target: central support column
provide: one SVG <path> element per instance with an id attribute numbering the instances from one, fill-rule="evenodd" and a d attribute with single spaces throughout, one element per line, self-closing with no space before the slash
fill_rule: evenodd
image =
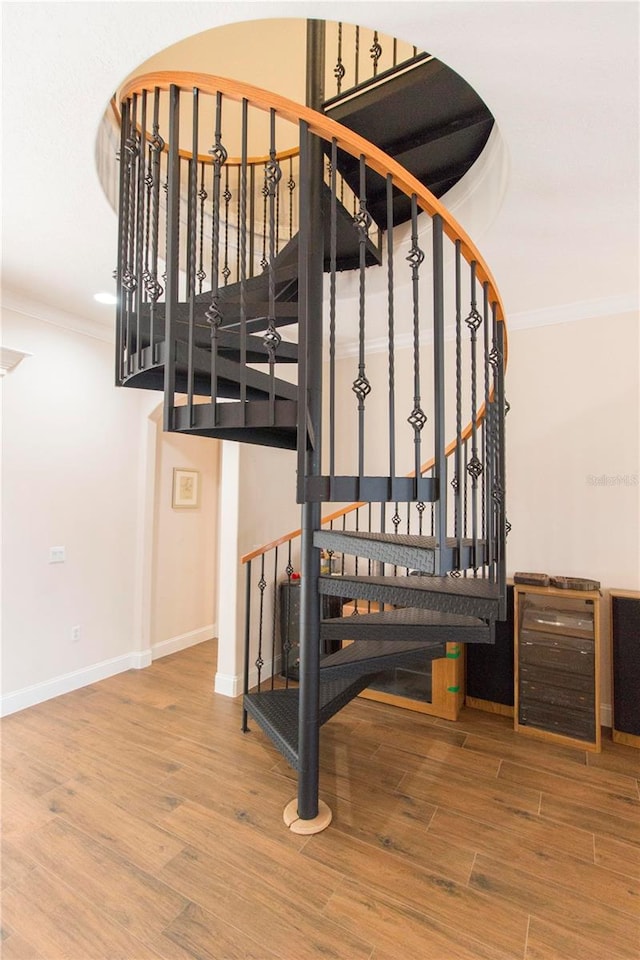
<path id="1" fill-rule="evenodd" d="M 322 206 L 322 188 L 324 172 L 324 156 L 320 139 L 301 131 L 301 210 L 299 299 L 301 303 L 301 342 L 303 358 L 299 387 L 299 435 L 298 480 L 299 498 L 302 502 L 300 664 L 298 764 L 298 796 L 285 809 L 284 820 L 293 832 L 308 834 L 324 830 L 331 820 L 331 810 L 318 799 L 319 775 L 319 674 L 320 652 L 320 599 L 318 589 L 320 569 L 320 552 L 313 545 L 313 532 L 320 527 L 321 504 L 303 501 L 304 477 L 321 475 L 322 352 L 324 238 Z M 325 23 L 311 19 L 307 24 L 307 106 L 321 111 L 324 100 Z"/>

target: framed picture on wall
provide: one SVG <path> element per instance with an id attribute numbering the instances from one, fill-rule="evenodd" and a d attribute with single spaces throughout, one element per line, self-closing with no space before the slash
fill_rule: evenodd
<path id="1" fill-rule="evenodd" d="M 197 508 L 199 505 L 199 472 L 194 470 L 178 468 L 174 468 L 173 473 L 172 506 L 175 509 L 180 509 Z"/>

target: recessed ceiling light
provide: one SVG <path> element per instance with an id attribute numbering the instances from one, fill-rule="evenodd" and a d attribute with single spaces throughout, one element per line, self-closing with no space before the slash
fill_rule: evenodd
<path id="1" fill-rule="evenodd" d="M 114 294 L 106 292 L 99 292 L 94 295 L 94 299 L 99 302 L 105 304 L 113 305 L 117 303 L 117 298 Z"/>

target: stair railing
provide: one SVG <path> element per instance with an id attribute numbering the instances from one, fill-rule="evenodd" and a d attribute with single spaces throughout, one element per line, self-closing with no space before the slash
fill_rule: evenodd
<path id="1" fill-rule="evenodd" d="M 327 76 L 324 84 L 328 95 L 324 105 L 328 107 L 348 98 L 375 84 L 383 82 L 390 77 L 430 58 L 430 55 L 405 42 L 384 34 L 377 30 L 340 22 L 328 22 L 326 26 L 326 52 Z"/>
<path id="2" fill-rule="evenodd" d="M 507 349 L 502 301 L 490 271 L 471 240 L 439 201 L 402 166 L 361 137 L 323 115 L 277 95 L 233 81 L 196 74 L 157 73 L 133 80 L 123 91 L 121 156 L 134 159 L 121 165 L 121 207 L 118 279 L 121 292 L 119 334 L 124 356 L 141 338 L 147 219 L 151 220 L 151 281 L 157 281 L 158 260 L 153 261 L 157 200 L 145 201 L 147 160 L 152 168 L 152 199 L 160 190 L 160 137 L 167 147 L 167 218 L 165 316 L 165 428 L 217 424 L 219 372 L 217 343 L 221 334 L 234 333 L 240 352 L 236 406 L 239 426 L 246 426 L 252 407 L 248 367 L 253 334 L 258 333 L 268 354 L 271 422 L 276 424 L 275 372 L 281 340 L 277 282 L 293 281 L 297 265 L 288 263 L 285 281 L 277 274 L 284 255 L 277 242 L 277 185 L 282 181 L 279 136 L 297 129 L 296 149 L 307 150 L 310 138 L 321 138 L 328 163 L 329 208 L 325 213 L 328 238 L 328 306 L 323 355 L 302 362 L 324 363 L 327 416 L 320 435 L 308 434 L 304 398 L 298 398 L 299 456 L 307 444 L 324 445 L 322 474 L 309 478 L 299 469 L 298 502 L 354 501 L 354 505 L 333 518 L 362 517 L 363 503 L 392 504 L 378 509 L 381 530 L 412 523 L 424 527 L 426 509 L 435 542 L 436 574 L 450 569 L 451 555 L 468 550 L 470 574 L 505 583 L 504 376 Z M 250 268 L 249 116 L 267 114 L 268 142 L 265 182 L 267 205 L 267 308 L 252 312 L 248 291 Z M 228 223 L 223 205 L 228 151 L 220 119 L 231 103 L 239 105 L 240 154 L 234 323 L 225 323 L 223 233 Z M 210 104 L 208 129 L 213 135 L 210 290 L 199 289 L 199 179 L 201 119 L 204 99 Z M 357 270 L 340 272 L 340 224 L 343 211 L 337 177 L 347 155 L 357 161 L 345 179 L 358 203 L 351 225 L 357 236 Z M 204 345 L 198 338 L 203 313 L 210 341 L 209 403 L 195 404 L 197 355 Z M 274 578 L 280 569 L 273 545 L 242 560 L 259 562 L 260 623 L 264 629 L 268 587 L 266 572 L 273 558 Z M 383 265 L 370 270 L 373 223 L 386 227 Z M 180 102 L 186 101 L 192 139 L 190 156 L 180 157 Z M 339 336 L 351 324 L 356 342 L 354 360 L 339 359 Z M 257 655 L 259 676 L 268 661 L 274 672 L 276 607 L 273 601 L 267 617 L 271 623 L 271 656 Z M 385 341 L 385 370 L 379 370 L 369 348 L 372 339 Z M 167 134 L 161 133 L 157 100 L 161 94 L 169 99 Z M 409 211 L 409 223 L 394 229 L 398 197 Z M 181 227 L 180 203 L 186 204 L 188 228 Z M 186 408 L 176 406 L 177 390 L 187 394 Z M 150 295 L 149 316 L 161 306 Z M 384 331 L 376 323 L 382 311 L 387 316 Z M 432 361 L 425 363 L 426 343 L 432 347 Z M 296 535 L 287 535 L 278 545 L 292 543 Z M 151 99 L 153 116 L 150 135 L 148 117 Z M 248 623 L 256 600 L 249 598 Z M 412 374 L 399 376 L 400 364 Z"/>

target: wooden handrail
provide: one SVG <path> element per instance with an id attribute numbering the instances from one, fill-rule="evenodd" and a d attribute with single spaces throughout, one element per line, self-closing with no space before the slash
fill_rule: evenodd
<path id="1" fill-rule="evenodd" d="M 300 152 L 299 147 L 293 147 L 276 153 L 276 160 L 279 162 L 298 157 Z M 246 162 L 248 166 L 261 166 L 267 163 L 271 158 L 268 154 L 263 156 L 248 157 Z M 121 114 L 114 95 L 110 102 L 110 107 L 118 127 L 121 125 Z M 197 155 L 197 162 L 207 165 L 213 165 L 214 159 L 210 153 Z M 225 160 L 225 166 L 236 167 L 240 167 L 243 163 L 242 158 L 236 158 L 230 157 Z M 192 159 L 192 152 L 184 149 L 179 149 L 178 154 L 181 159 Z M 165 142 L 162 152 L 167 154 L 168 150 L 168 146 Z M 136 124 L 137 133 L 141 133 L 141 129 L 140 124 Z M 148 135 L 151 132 L 145 131 Z"/>
<path id="2" fill-rule="evenodd" d="M 156 88 L 167 90 L 174 85 L 185 91 L 196 89 L 203 93 L 214 95 L 219 92 L 235 101 L 246 101 L 256 108 L 267 112 L 273 109 L 277 115 L 297 125 L 302 121 L 306 123 L 310 132 L 326 140 L 335 140 L 340 149 L 357 158 L 364 158 L 366 165 L 385 178 L 391 174 L 395 186 L 408 196 L 415 195 L 418 207 L 432 218 L 437 215 L 442 218 L 444 232 L 452 242 L 459 241 L 461 254 L 468 263 L 476 262 L 476 279 L 489 287 L 489 302 L 496 304 L 496 320 L 504 325 L 504 356 L 505 368 L 508 357 L 508 346 L 504 306 L 492 274 L 477 248 L 460 225 L 441 202 L 419 181 L 395 160 L 365 139 L 327 116 L 272 92 L 234 80 L 193 72 L 177 72 L 162 71 L 147 74 L 128 81 L 121 93 L 121 100 Z M 299 536 L 302 530 L 297 529 L 242 557 L 241 562 L 246 563 Z M 365 502 L 357 502 L 321 519 L 324 525 L 364 506 Z M 461 433 L 461 441 L 465 442 L 472 434 L 474 423 L 472 419 Z M 475 425 L 479 426 L 486 416 L 484 403 L 475 416 Z M 455 451 L 458 441 L 456 437 L 445 449 L 445 455 L 449 456 Z M 432 468 L 435 462 L 434 457 L 421 466 L 421 474 Z M 416 476 L 414 470 L 406 476 Z"/>
<path id="3" fill-rule="evenodd" d="M 408 196 L 416 195 L 418 206 L 431 217 L 438 215 L 442 217 L 444 233 L 454 242 L 459 239 L 462 256 L 469 263 L 476 261 L 476 275 L 482 284 L 487 282 L 491 290 L 490 301 L 497 303 L 497 320 L 503 323 L 505 314 L 501 298 L 491 272 L 474 244 L 461 226 L 438 199 L 418 180 L 400 164 L 364 138 L 323 114 L 269 91 L 234 80 L 200 73 L 160 71 L 135 78 L 127 83 L 121 93 L 123 99 L 146 90 L 168 90 L 173 84 L 186 92 L 197 88 L 200 92 L 213 95 L 219 92 L 235 101 L 247 100 L 250 105 L 266 112 L 274 109 L 277 115 L 297 125 L 301 121 L 306 123 L 311 133 L 328 140 L 336 140 L 338 148 L 357 158 L 364 157 L 367 166 L 385 178 L 391 173 L 395 186 Z"/>

